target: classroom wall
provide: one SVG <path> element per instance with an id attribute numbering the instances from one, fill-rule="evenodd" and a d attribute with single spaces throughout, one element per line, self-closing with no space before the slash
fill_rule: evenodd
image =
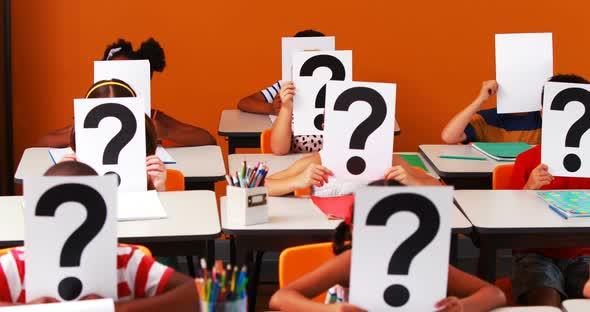
<path id="1" fill-rule="evenodd" d="M 481 81 L 495 78 L 494 51 L 494 34 L 514 32 L 554 32 L 555 72 L 575 72 L 590 77 L 590 31 L 587 14 L 590 9 L 590 2 L 581 0 L 563 2 L 531 0 L 474 1 L 470 0 L 440 1 L 319 1 L 301 0 L 294 2 L 268 1 L 162 1 L 130 0 L 115 2 L 54 0 L 50 1 L 12 1 L 15 157 L 17 163 L 25 148 L 34 144 L 44 133 L 72 122 L 73 110 L 72 98 L 81 97 L 93 81 L 93 61 L 101 58 L 105 46 L 120 37 L 131 40 L 135 47 L 152 35 L 164 46 L 168 65 L 162 74 L 155 73 L 152 85 L 152 102 L 154 106 L 184 121 L 202 126 L 216 135 L 219 115 L 223 109 L 235 108 L 238 100 L 275 82 L 281 75 L 280 38 L 310 27 L 335 36 L 337 49 L 353 49 L 354 80 L 398 83 L 396 116 L 403 133 L 395 139 L 395 151 L 415 151 L 420 143 L 440 143 L 440 131 L 451 116 L 466 105 L 478 94 Z M 218 137 L 218 142 L 226 153 L 227 143 Z"/>

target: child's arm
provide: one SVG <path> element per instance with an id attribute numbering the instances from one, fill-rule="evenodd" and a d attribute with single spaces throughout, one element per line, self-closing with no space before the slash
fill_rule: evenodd
<path id="1" fill-rule="evenodd" d="M 278 115 L 281 107 L 280 96 L 275 96 L 273 103 L 268 103 L 264 97 L 260 92 L 258 92 L 240 100 L 238 104 L 238 109 L 245 112 L 255 113 L 262 114 L 267 114 Z"/>
<path id="2" fill-rule="evenodd" d="M 449 266 L 448 281 L 448 292 L 450 297 L 444 299 L 437 303 L 436 308 L 440 311 L 450 312 L 453 311 L 488 311 L 494 308 L 502 306 L 506 304 L 506 299 L 504 293 L 498 288 L 481 280 L 476 277 L 461 271 L 452 266 Z"/>
<path id="3" fill-rule="evenodd" d="M 186 312 L 200 311 L 199 296 L 193 279 L 177 272 L 173 272 L 167 283 L 163 293 L 154 297 L 134 300 L 126 302 L 116 303 L 115 308 L 116 312 L 130 312 L 139 311 L 143 312 L 172 311 L 188 311 Z"/>
<path id="4" fill-rule="evenodd" d="M 528 190 L 539 190 L 544 186 L 549 184 L 553 181 L 554 177 L 548 173 L 548 166 L 544 164 L 539 164 L 530 174 L 525 185 L 524 185 L 523 189 Z"/>
<path id="5" fill-rule="evenodd" d="M 161 111 L 156 111 L 154 123 L 158 136 L 161 139 L 168 140 L 182 145 L 189 146 L 216 145 L 216 140 L 207 130 L 181 122 L 175 119 Z"/>
<path id="6" fill-rule="evenodd" d="M 468 106 L 463 110 L 454 116 L 444 129 L 441 136 L 443 141 L 448 144 L 452 144 L 464 142 L 467 138 L 465 133 L 465 129 L 470 122 L 472 117 L 489 98 L 496 93 L 498 89 L 498 85 L 496 81 L 490 80 L 492 81 L 485 81 L 482 86 L 480 93 L 476 99 Z"/>
<path id="7" fill-rule="evenodd" d="M 314 153 L 314 154 L 298 160 L 287 169 L 267 177 L 265 181 L 265 185 L 268 189 L 269 196 L 279 196 L 287 194 L 299 189 L 310 187 L 313 185 L 319 186 L 328 181 L 328 177 L 332 175 L 331 171 L 321 165 L 321 159 L 318 153 Z"/>
<path id="8" fill-rule="evenodd" d="M 393 162 L 392 167 L 388 169 L 384 176 L 384 179 L 389 180 L 395 180 L 399 182 L 404 185 L 441 185 L 440 181 L 427 174 L 426 172 L 417 169 L 411 166 L 406 160 L 401 157 L 397 155 L 393 155 Z"/>
<path id="9" fill-rule="evenodd" d="M 590 278 L 586 283 L 583 289 L 583 294 L 585 298 L 590 298 Z"/>
<path id="10" fill-rule="evenodd" d="M 293 103 L 293 98 L 295 94 L 295 85 L 290 81 L 282 85 L 279 95 L 282 105 L 277 118 L 273 124 L 270 143 L 273 154 L 280 155 L 288 154 L 290 150 L 292 137 L 292 131 L 291 124 L 292 126 Z"/>
<path id="11" fill-rule="evenodd" d="M 70 136 L 73 126 L 72 125 L 62 128 L 58 129 L 51 132 L 42 138 L 37 142 L 35 146 L 44 147 L 60 148 L 67 147 L 70 143 Z"/>
<path id="12" fill-rule="evenodd" d="M 363 310 L 348 304 L 335 304 L 327 305 L 310 300 L 333 286 L 338 284 L 346 287 L 349 283 L 351 252 L 347 251 L 329 260 L 313 271 L 301 277 L 292 283 L 277 291 L 271 298 L 269 305 L 270 309 L 279 310 L 284 312 L 295 311 L 344 311 L 359 312 Z"/>

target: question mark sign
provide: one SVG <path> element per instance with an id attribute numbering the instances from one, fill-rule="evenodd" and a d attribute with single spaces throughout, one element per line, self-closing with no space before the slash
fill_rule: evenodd
<path id="1" fill-rule="evenodd" d="M 331 55 L 327 55 L 317 55 L 310 58 L 303 64 L 300 70 L 300 76 L 305 77 L 311 77 L 317 68 L 325 67 L 331 70 L 332 75 L 330 80 L 334 80 L 343 81 L 346 76 L 346 71 L 343 64 L 341 63 L 339 59 Z M 315 104 L 315 108 L 325 108 L 326 85 L 324 85 L 317 94 Z M 322 126 L 324 122 L 324 113 L 315 116 L 314 123 L 316 129 L 323 130 Z"/>
<path id="2" fill-rule="evenodd" d="M 566 135 L 565 147 L 580 147 L 581 138 L 590 128 L 590 93 L 588 90 L 581 88 L 568 88 L 558 93 L 554 98 L 550 107 L 551 110 L 564 111 L 565 108 L 570 102 L 577 101 L 584 105 L 584 113 L 569 129 Z M 576 155 L 571 153 L 566 155 L 563 161 L 564 168 L 570 172 L 575 172 L 579 170 L 581 166 L 581 159 Z"/>
<path id="3" fill-rule="evenodd" d="M 105 201 L 100 194 L 96 190 L 89 186 L 81 184 L 69 183 L 71 184 L 63 184 L 52 187 L 41 196 L 36 206 L 35 211 L 35 216 L 54 217 L 59 206 L 67 202 L 73 202 L 78 203 L 85 207 L 87 214 L 85 221 L 71 234 L 64 244 L 60 254 L 60 267 L 79 267 L 82 253 L 87 246 L 101 230 L 105 222 L 107 214 L 107 209 Z M 58 284 L 58 292 L 62 299 L 69 301 L 78 298 L 82 291 L 83 287 L 82 283 L 77 277 L 66 277 Z"/>
<path id="4" fill-rule="evenodd" d="M 386 118 L 387 110 L 386 102 L 379 92 L 371 88 L 365 87 L 354 87 L 346 90 L 338 96 L 335 102 L 334 111 L 348 111 L 351 105 L 357 101 L 366 101 L 371 107 L 371 114 L 361 123 L 357 126 L 351 136 L 349 147 L 351 149 L 358 149 L 363 150 L 368 138 L 375 130 L 379 128 Z M 357 175 L 363 173 L 366 168 L 366 163 L 362 157 L 354 156 L 347 161 L 347 170 L 352 174 Z"/>
<path id="5" fill-rule="evenodd" d="M 410 193 L 398 193 L 400 194 L 391 195 L 382 199 L 372 208 L 367 217 L 366 225 L 371 226 L 385 226 L 389 218 L 393 215 L 399 212 L 409 212 L 415 215 L 419 220 L 419 228 L 399 246 L 393 254 L 390 259 L 388 267 L 388 275 L 396 274 L 399 275 L 408 275 L 410 265 L 413 259 L 435 238 L 440 226 L 440 215 L 435 205 L 427 198 L 421 195 Z M 404 305 L 409 301 L 410 295 L 409 290 L 402 285 L 395 284 L 390 286 L 384 291 L 383 296 L 385 302 L 392 307 L 399 307 Z"/>
<path id="6" fill-rule="evenodd" d="M 83 127 L 86 128 L 98 128 L 99 123 L 105 118 L 110 117 L 116 117 L 121 123 L 121 130 L 109 141 L 104 150 L 102 163 L 108 165 L 118 164 L 119 155 L 122 149 L 131 141 L 135 134 L 137 129 L 137 123 L 134 115 L 132 111 L 124 105 L 112 103 L 106 103 L 93 108 L 86 116 Z M 118 179 L 118 183 L 120 186 L 121 178 L 117 173 L 111 171 L 105 174 L 115 174 Z"/>

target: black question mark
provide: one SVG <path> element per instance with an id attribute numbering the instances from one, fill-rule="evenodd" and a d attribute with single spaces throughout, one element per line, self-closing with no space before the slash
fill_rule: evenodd
<path id="1" fill-rule="evenodd" d="M 577 101 L 584 105 L 584 113 L 569 129 L 566 135 L 565 147 L 580 147 L 581 138 L 590 128 L 590 91 L 585 89 L 575 87 L 577 88 L 570 88 L 560 91 L 554 98 L 550 107 L 551 110 L 564 111 L 565 108 L 570 102 Z M 581 159 L 577 155 L 570 153 L 564 157 L 563 162 L 564 168 L 570 172 L 575 172 L 579 170 L 581 166 Z"/>
<path id="2" fill-rule="evenodd" d="M 351 136 L 349 148 L 363 150 L 368 138 L 375 130 L 379 128 L 386 118 L 387 110 L 386 102 L 379 92 L 371 88 L 365 87 L 353 87 L 342 92 L 335 101 L 334 111 L 347 111 L 354 102 L 359 101 L 366 101 L 371 107 L 371 114 L 361 123 L 355 129 Z M 366 168 L 366 164 L 363 158 L 358 156 L 354 156 L 347 161 L 347 170 L 352 174 L 357 175 L 363 173 Z"/>
<path id="3" fill-rule="evenodd" d="M 118 164 L 119 155 L 122 149 L 131 141 L 135 134 L 137 129 L 137 123 L 134 115 L 132 111 L 124 105 L 113 103 L 107 103 L 96 106 L 86 116 L 83 127 L 86 128 L 97 128 L 101 120 L 107 117 L 116 117 L 121 123 L 121 130 L 109 141 L 104 150 L 102 163 L 109 165 Z M 117 173 L 111 171 L 105 174 L 113 174 L 117 176 L 118 181 L 118 185 L 120 185 L 121 179 Z"/>
<path id="4" fill-rule="evenodd" d="M 80 267 L 81 256 L 85 248 L 101 230 L 105 222 L 107 214 L 107 209 L 106 204 L 100 193 L 93 188 L 87 185 L 73 183 L 56 185 L 44 193 L 40 198 L 36 206 L 35 212 L 35 216 L 54 217 L 57 209 L 61 205 L 68 202 L 75 202 L 84 206 L 87 212 L 87 216 L 85 220 L 69 237 L 64 244 L 60 254 L 60 267 Z M 83 287 L 82 283 L 77 277 L 68 277 L 59 282 L 58 289 L 58 293 L 64 300 L 69 301 L 76 299 L 81 294 Z"/>
<path id="5" fill-rule="evenodd" d="M 330 80 L 344 81 L 346 75 L 346 71 L 343 64 L 341 63 L 339 59 L 331 55 L 321 54 L 323 55 L 317 55 L 310 58 L 303 64 L 300 70 L 300 76 L 304 77 L 305 76 L 311 77 L 317 68 L 325 67 L 329 69 L 332 73 Z M 324 85 L 317 94 L 315 104 L 315 108 L 325 108 L 326 85 Z M 317 130 L 323 130 L 322 126 L 324 122 L 324 113 L 315 116 L 314 123 Z"/>
<path id="6" fill-rule="evenodd" d="M 401 193 L 388 196 L 382 199 L 372 208 L 367 217 L 366 226 L 385 226 L 389 218 L 396 213 L 403 211 L 413 213 L 419 220 L 419 228 L 399 246 L 391 257 L 388 267 L 388 275 L 396 274 L 399 275 L 408 275 L 410 265 L 412 261 L 435 237 L 439 229 L 440 223 L 440 215 L 434 204 L 427 198 L 421 195 L 412 193 Z M 383 294 L 384 301 L 389 305 L 393 307 L 399 307 L 404 305 L 408 302 L 410 295 L 409 290 L 402 285 L 395 284 L 388 287 Z"/>

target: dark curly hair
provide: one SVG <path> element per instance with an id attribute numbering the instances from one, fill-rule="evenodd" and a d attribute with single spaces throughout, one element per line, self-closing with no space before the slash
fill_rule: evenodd
<path id="1" fill-rule="evenodd" d="M 138 50 L 134 51 L 131 42 L 121 39 L 111 45 L 107 46 L 103 54 L 103 60 L 111 60 L 120 57 L 132 60 L 140 60 L 147 59 L 150 63 L 150 75 L 153 76 L 154 71 L 161 72 L 163 71 L 166 65 L 164 50 L 158 42 L 153 38 L 150 38 L 143 42 Z"/>
<path id="2" fill-rule="evenodd" d="M 322 33 L 318 31 L 311 29 L 307 29 L 309 30 L 305 30 L 297 32 L 294 36 L 295 37 L 322 37 L 326 36 Z"/>

